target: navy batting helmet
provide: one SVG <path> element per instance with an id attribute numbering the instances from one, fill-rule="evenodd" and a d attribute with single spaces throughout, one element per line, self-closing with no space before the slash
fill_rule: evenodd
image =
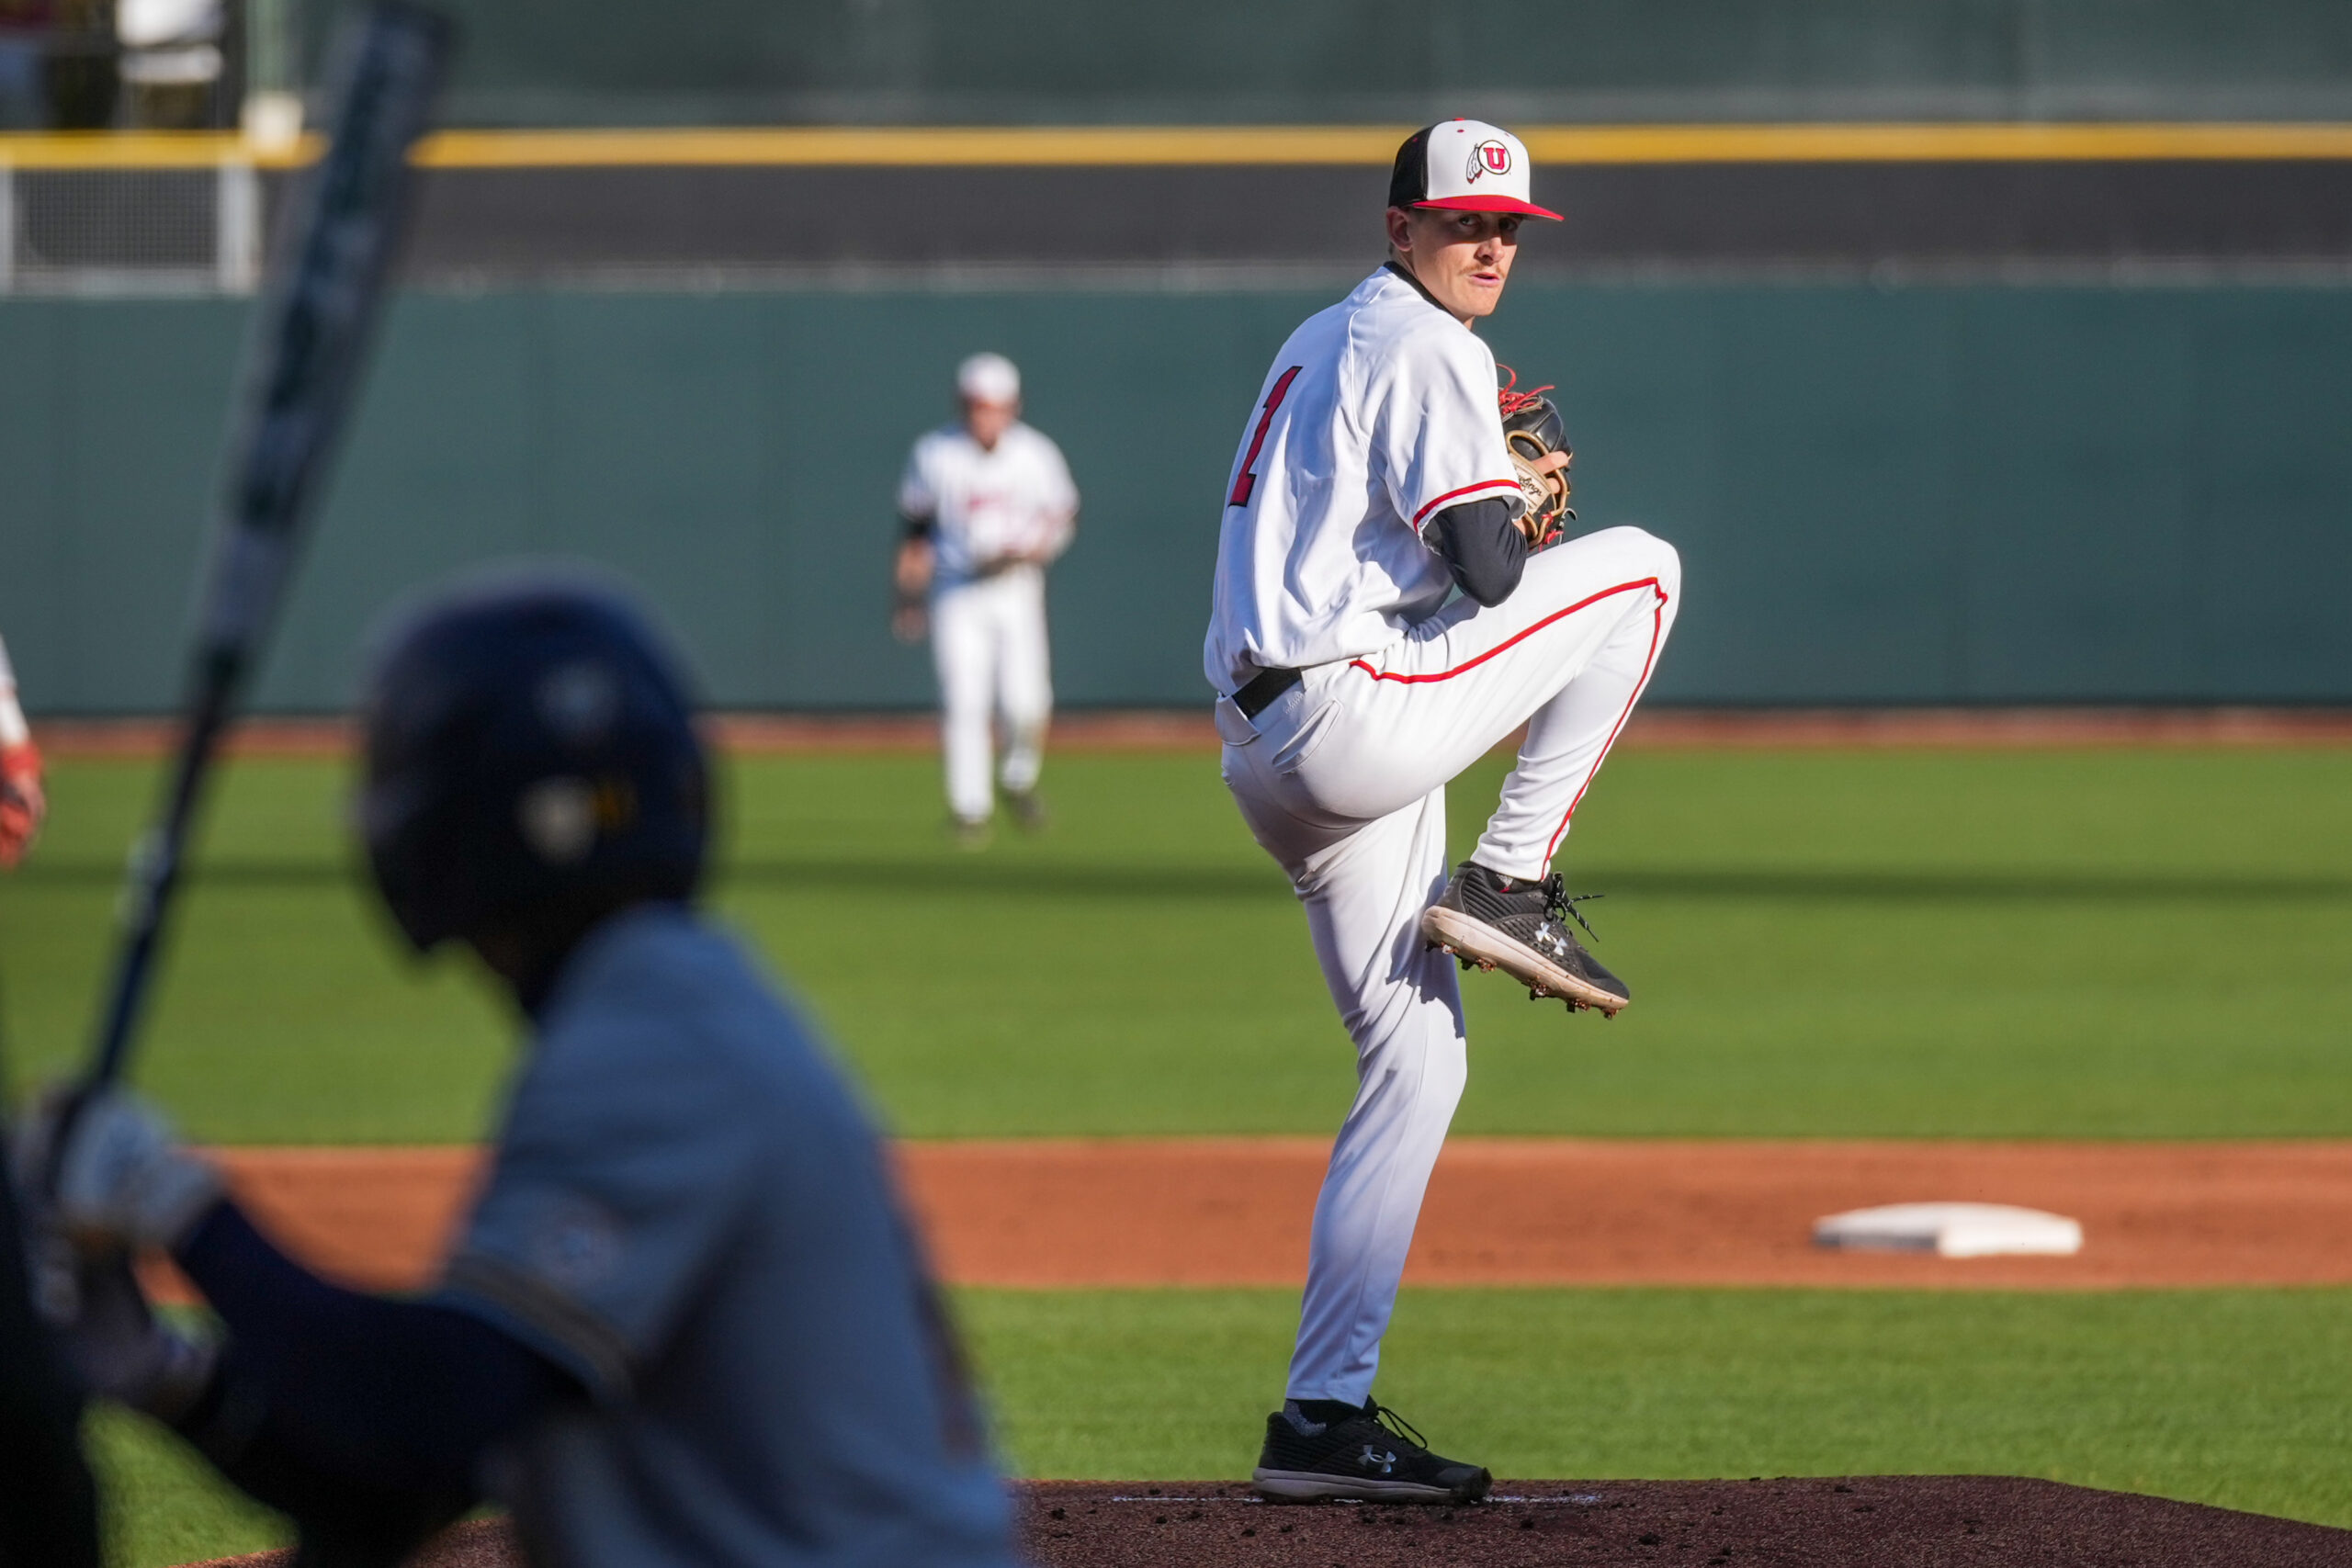
<path id="1" fill-rule="evenodd" d="M 583 578 L 545 573 L 485 580 L 427 598 L 395 623 L 374 660 L 365 697 L 366 771 L 358 814 L 375 879 L 395 919 L 418 950 L 564 905 L 627 897 L 687 897 L 700 880 L 708 825 L 707 768 L 682 688 L 653 633 L 619 592 Z"/>

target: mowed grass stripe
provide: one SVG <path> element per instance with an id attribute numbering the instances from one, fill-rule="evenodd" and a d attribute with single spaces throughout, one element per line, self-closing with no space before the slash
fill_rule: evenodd
<path id="1" fill-rule="evenodd" d="M 1611 1135 L 2327 1136 L 2352 1134 L 2352 1098 L 2332 1092 L 2352 1068 L 2352 750 L 1629 753 L 1603 772 L 1563 860 L 1601 931 L 1601 954 L 1634 985 L 1635 1006 L 1611 1025 L 1534 1005 L 1493 976 L 1468 981 L 1474 1074 L 1457 1124 L 1464 1132 Z M 916 1136 L 1329 1132 L 1352 1093 L 1351 1061 L 1283 881 L 1246 836 L 1206 755 L 1058 756 L 1048 764 L 1055 830 L 962 857 L 941 843 L 935 766 L 924 756 L 758 758 L 730 764 L 718 908 L 760 943 L 843 1048 L 896 1132 Z M 504 1006 L 458 963 L 417 970 L 390 945 L 342 839 L 344 770 L 325 761 L 250 760 L 229 769 L 175 942 L 141 1077 L 201 1138 L 236 1143 L 469 1141 L 486 1131 L 513 1046 Z M 58 1070 L 85 1040 L 122 852 L 151 799 L 147 763 L 62 764 L 41 857 L 0 886 L 0 980 L 18 1075 Z M 1457 848 L 1466 847 L 1500 777 L 1494 762 L 1452 791 Z"/>
<path id="2" fill-rule="evenodd" d="M 2352 1291 L 2128 1292 L 2093 1296 L 1641 1289 L 1405 1292 L 1378 1390 L 1450 1451 L 1516 1477 L 1598 1478 L 1975 1472 L 2025 1474 L 2352 1526 L 2352 1416 L 2341 1393 L 2352 1378 Z M 1245 1475 L 1281 1381 L 1296 1305 L 1283 1291 L 1028 1292 L 967 1290 L 956 1295 L 1010 1462 L 1019 1474 L 1059 1478 L 1235 1479 Z M 114 1495 L 119 1564 L 141 1568 L 264 1547 L 278 1539 L 273 1520 L 232 1500 L 171 1440 L 128 1416 L 96 1424 Z"/>

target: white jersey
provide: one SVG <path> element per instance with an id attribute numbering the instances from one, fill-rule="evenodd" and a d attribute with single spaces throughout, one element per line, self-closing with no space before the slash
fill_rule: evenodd
<path id="1" fill-rule="evenodd" d="M 1443 604 L 1452 583 L 1445 559 L 1423 542 L 1420 531 L 1442 509 L 1494 496 L 1524 506 L 1501 429 L 1494 357 L 1485 343 L 1403 277 L 1385 266 L 1294 332 L 1271 367 L 1229 476 L 1204 669 L 1211 685 L 1230 694 L 1262 668 L 1304 668 L 1371 653 L 1389 645 Z"/>
<path id="2" fill-rule="evenodd" d="M 903 516 L 934 524 L 934 589 L 952 588 L 985 573 L 992 563 L 1015 553 L 1050 558 L 1068 546 L 1080 499 L 1062 453 L 1050 438 L 1024 423 L 1014 423 L 990 449 L 985 449 L 958 423 L 928 432 L 915 443 L 899 486 L 898 506 Z"/>

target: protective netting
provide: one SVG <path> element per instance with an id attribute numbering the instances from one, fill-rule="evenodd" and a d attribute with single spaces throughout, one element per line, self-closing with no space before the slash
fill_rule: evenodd
<path id="1" fill-rule="evenodd" d="M 0 289 L 17 292 L 178 293 L 243 292 L 252 288 L 258 271 L 263 207 L 260 177 L 249 164 L 224 164 L 189 168 L 0 168 Z"/>

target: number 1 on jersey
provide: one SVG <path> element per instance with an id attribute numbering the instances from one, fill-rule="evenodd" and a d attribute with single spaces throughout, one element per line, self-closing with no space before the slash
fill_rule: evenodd
<path id="1" fill-rule="evenodd" d="M 1267 395 L 1261 413 L 1228 500 L 1228 508 L 1249 505 L 1256 482 L 1255 467 L 1275 411 L 1283 401 L 1290 386 L 1304 367 L 1295 366 L 1284 370 Z"/>

